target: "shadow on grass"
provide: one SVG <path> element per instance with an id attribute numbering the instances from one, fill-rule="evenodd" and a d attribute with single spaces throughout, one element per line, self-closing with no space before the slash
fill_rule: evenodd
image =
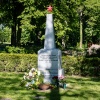
<path id="1" fill-rule="evenodd" d="M 76 83 L 83 85 L 100 85 L 100 78 L 98 77 L 79 77 L 75 76 L 77 77 L 69 77 L 67 81 L 68 82 L 75 84 Z"/>
<path id="2" fill-rule="evenodd" d="M 3 72 L 2 76 L 0 73 L 0 99 L 3 98 L 9 97 L 10 98 L 13 100 L 43 100 L 44 97 L 44 100 L 75 100 L 75 99 L 79 100 L 83 99 L 81 100 L 89 100 L 87 99 L 92 100 L 90 99 L 95 100 L 99 100 L 100 98 L 99 94 L 100 92 L 100 82 L 98 78 L 82 78 L 68 77 L 67 80 L 67 84 L 68 82 L 71 86 L 66 88 L 65 90 L 63 89 L 58 88 L 49 90 L 48 91 L 34 90 L 36 89 L 32 90 L 28 90 L 20 86 L 20 82 L 22 78 L 23 75 L 21 74 L 16 74 L 12 73 L 10 74 L 6 74 L 6 76 Z"/>
<path id="3" fill-rule="evenodd" d="M 33 90 L 34 97 L 33 95 L 33 100 L 61 100 L 60 97 L 59 89 L 57 87 L 56 89 L 48 90 L 44 90 L 40 91 L 42 90 L 34 91 Z"/>
<path id="4" fill-rule="evenodd" d="M 19 90 L 22 88 L 19 87 L 21 79 L 20 77 L 23 76 L 21 74 L 17 74 L 13 73 L 12 74 L 3 72 L 3 74 L 0 74 L 0 85 L 1 85 L 0 89 L 2 93 L 7 93 L 5 92 L 10 91 L 13 90 L 11 91 L 15 90 Z"/>
<path id="5" fill-rule="evenodd" d="M 91 99 L 88 98 L 92 98 L 92 100 L 97 100 L 99 100 L 100 98 L 98 91 L 95 91 L 86 89 L 86 90 L 77 89 L 75 90 L 69 90 L 60 96 L 66 96 L 71 99 L 72 98 L 77 98 L 77 100 L 81 100 L 78 98 L 81 98 L 83 100 L 89 100 L 87 99 L 91 100 Z M 93 98 L 94 98 L 95 99 L 93 99 Z"/>
<path id="6" fill-rule="evenodd" d="M 61 100 L 60 92 L 59 88 L 55 88 L 57 89 L 51 89 L 49 100 Z"/>
<path id="7" fill-rule="evenodd" d="M 54 90 L 50 90 L 53 92 L 48 92 L 50 93 L 43 91 L 45 92 L 40 93 L 42 92 L 34 92 L 35 95 L 41 97 L 41 96 L 45 98 L 42 100 L 77 100 L 75 99 L 80 100 L 82 99 L 83 100 L 92 100 L 90 99 L 95 100 L 99 100 L 100 98 L 99 93 L 97 91 L 87 90 L 83 90 L 83 91 L 79 89 L 80 90 L 71 90 L 73 91 L 69 90 L 63 90 L 63 93 L 61 93 L 57 92 L 61 90 L 58 89 L 52 89 Z M 38 99 L 41 100 L 43 99 Z M 35 100 L 34 98 L 33 100 Z"/>

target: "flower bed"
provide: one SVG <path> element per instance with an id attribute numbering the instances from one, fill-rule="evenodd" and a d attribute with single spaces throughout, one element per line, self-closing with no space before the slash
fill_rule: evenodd
<path id="1" fill-rule="evenodd" d="M 41 72 L 40 74 L 40 70 L 39 72 L 36 68 L 32 68 L 29 72 L 24 74 L 23 79 L 21 82 L 21 86 L 23 86 L 27 88 L 28 89 L 39 89 L 43 90 L 52 89 L 56 87 L 59 88 L 57 87 L 61 87 L 65 89 L 67 84 L 66 83 L 66 78 L 63 76 L 59 76 L 61 77 L 56 76 L 52 77 L 52 83 L 47 84 L 49 83 L 43 83 L 43 76 Z"/>

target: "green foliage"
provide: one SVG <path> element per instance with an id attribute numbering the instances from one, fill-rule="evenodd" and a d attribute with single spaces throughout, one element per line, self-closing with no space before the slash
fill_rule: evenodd
<path id="1" fill-rule="evenodd" d="M 62 49 L 65 49 L 67 46 L 69 39 L 70 36 L 69 35 L 73 33 L 73 29 L 71 29 L 75 26 L 72 26 L 75 24 L 73 24 L 75 20 L 72 19 L 76 16 L 74 16 L 75 10 L 73 10 L 73 7 L 75 7 L 74 3 L 76 2 L 70 1 L 65 1 L 67 0 L 59 1 L 59 2 L 56 0 L 55 1 L 53 7 L 54 5 L 54 20 L 55 34 L 57 38 L 56 37 L 56 42 L 58 46 Z M 75 25 L 76 28 L 78 26 Z M 68 43 L 71 44 L 71 42 Z M 72 14 L 73 11 L 73 16 Z"/>
<path id="2" fill-rule="evenodd" d="M 39 7 L 37 10 L 37 5 L 38 7 L 41 3 L 39 0 L 40 4 L 36 4 L 36 5 L 34 4 L 38 2 L 37 1 L 29 0 L 30 1 L 24 0 L 19 0 L 25 7 L 25 8 L 19 17 L 20 18 L 22 19 L 21 22 L 22 33 L 23 33 L 21 37 L 21 43 L 33 42 L 31 41 L 35 42 L 34 43 L 38 41 L 38 39 L 42 38 L 38 36 L 39 31 L 43 30 L 44 26 L 43 28 L 43 25 L 45 21 L 43 22 L 44 19 L 42 17 L 46 18 L 44 16 L 44 11 L 39 10 Z M 45 34 L 43 33 L 42 33 L 43 35 Z"/>
<path id="3" fill-rule="evenodd" d="M 0 71 L 18 71 L 16 72 L 26 71 L 31 68 L 33 67 L 36 68 L 37 56 L 34 54 L 5 54 L 1 53 L 0 56 Z"/>
<path id="4" fill-rule="evenodd" d="M 100 34 L 99 33 L 100 27 L 98 27 L 100 24 L 99 17 L 100 19 L 99 11 L 100 13 L 100 1 L 96 0 L 98 1 L 90 0 L 91 1 L 86 0 L 84 4 L 85 4 L 86 9 L 84 13 L 85 13 L 86 18 L 86 22 L 87 26 L 85 29 L 86 35 L 86 37 L 88 41 L 92 41 L 94 43 L 98 43 Z"/>
<path id="5" fill-rule="evenodd" d="M 85 76 L 100 76 L 100 58 L 95 58 L 97 57 L 93 58 L 95 57 L 91 58 L 84 58 L 81 64 L 81 74 Z"/>
<path id="6" fill-rule="evenodd" d="M 100 76 L 100 58 L 92 57 L 94 58 L 90 57 L 92 58 L 87 58 L 79 56 L 78 57 L 70 56 L 63 56 L 62 59 L 62 67 L 64 68 L 65 72 L 65 74 L 70 75 L 75 75 L 90 76 Z M 29 69 L 35 67 L 33 68 L 37 68 L 37 55 L 35 54 L 5 54 L 1 53 L 0 56 L 0 71 L 18 71 L 16 72 L 27 71 Z"/>
<path id="7" fill-rule="evenodd" d="M 89 58 L 82 57 L 78 56 L 80 57 L 68 56 L 63 56 L 62 61 L 62 67 L 64 68 L 65 72 L 65 74 L 74 75 L 90 76 L 100 76 L 100 69 L 99 71 L 100 67 L 100 58 L 91 58 L 93 57 Z"/>
<path id="8" fill-rule="evenodd" d="M 36 45 L 43 45 L 44 36 L 45 30 L 45 17 L 48 12 L 47 11 L 47 6 L 51 4 L 53 7 L 53 12 L 52 12 L 54 16 L 54 25 L 56 41 L 57 46 L 62 49 L 65 49 L 71 46 L 72 46 L 76 47 L 80 40 L 80 34 L 79 36 L 80 30 L 80 25 L 79 21 L 81 21 L 83 25 L 82 28 L 83 26 L 83 41 L 81 41 L 84 46 L 85 43 L 86 45 L 88 41 L 91 41 L 95 43 L 99 43 L 100 39 L 100 31 L 99 33 L 100 27 L 100 13 L 99 15 L 100 9 L 100 1 L 98 0 L 76 0 L 78 1 L 72 0 L 59 0 L 61 1 L 56 0 L 52 1 L 47 0 L 41 1 L 43 0 L 9 0 L 5 1 L 3 0 L 1 1 L 0 10 L 0 23 L 5 25 L 6 26 L 11 28 L 11 32 L 13 33 L 6 37 L 6 38 L 11 36 L 11 44 L 15 46 L 22 43 L 26 44 L 28 42 L 33 42 L 35 46 Z M 3 32 L 2 36 L 0 31 L 0 39 L 2 42 L 5 38 L 5 36 L 6 32 Z M 82 15 L 80 15 L 81 13 L 82 11 Z"/>
<path id="9" fill-rule="evenodd" d="M 9 53 L 22 54 L 35 54 L 33 53 L 37 54 L 37 51 L 41 49 L 42 48 L 44 47 L 42 47 L 33 45 L 33 42 L 30 46 L 27 42 L 26 44 L 21 44 L 23 45 L 19 47 L 9 46 L 5 46 L 9 44 L 1 44 L 0 49 L 0 53 Z"/>
<path id="10" fill-rule="evenodd" d="M 79 74 L 79 68 L 78 67 L 81 65 L 78 65 L 78 62 L 76 57 L 73 57 L 73 56 L 63 56 L 63 58 L 62 58 L 62 65 L 65 70 L 65 72 L 66 74 L 73 75 L 73 74 Z M 78 66 L 77 66 L 78 65 Z"/>
<path id="11" fill-rule="evenodd" d="M 6 46 L 5 50 L 7 54 L 8 53 L 25 53 L 25 49 L 21 47 L 22 48 L 18 47 L 10 46 Z"/>
<path id="12" fill-rule="evenodd" d="M 30 35 L 28 30 L 23 28 L 22 30 L 21 41 L 20 40 L 21 44 L 26 44 L 29 40 Z"/>
<path id="13" fill-rule="evenodd" d="M 3 42 L 1 43 L 6 42 L 10 42 L 10 34 L 11 32 L 10 28 L 6 27 L 2 28 L 4 29 L 0 29 L 0 42 Z"/>

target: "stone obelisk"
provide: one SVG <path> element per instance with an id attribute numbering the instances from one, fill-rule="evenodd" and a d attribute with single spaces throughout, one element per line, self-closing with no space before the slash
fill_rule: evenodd
<path id="1" fill-rule="evenodd" d="M 46 17 L 46 24 L 45 35 L 44 48 L 39 50 L 38 53 L 38 70 L 40 70 L 44 75 L 44 82 L 51 83 L 53 75 L 54 76 L 59 76 L 57 77 L 64 75 L 64 71 L 61 67 L 61 55 L 62 57 L 61 52 L 61 50 L 57 49 L 56 48 L 55 43 L 54 28 L 53 18 L 53 14 L 47 14 Z M 48 9 L 51 10 L 52 10 L 51 6 L 49 6 Z"/>

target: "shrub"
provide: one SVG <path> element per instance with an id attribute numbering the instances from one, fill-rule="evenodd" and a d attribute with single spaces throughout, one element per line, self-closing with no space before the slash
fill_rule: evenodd
<path id="1" fill-rule="evenodd" d="M 37 53 L 37 51 L 41 48 L 34 46 L 29 46 L 17 47 L 11 46 L 7 46 L 4 48 L 3 46 L 4 52 L 2 49 L 2 52 L 9 53 L 23 54 L 32 54 Z"/>
<path id="2" fill-rule="evenodd" d="M 25 49 L 21 47 L 22 48 L 18 47 L 8 46 L 7 45 L 5 49 L 6 53 L 25 53 Z"/>
<path id="3" fill-rule="evenodd" d="M 76 57 L 72 56 L 63 56 L 62 61 L 62 67 L 64 68 L 65 72 L 65 74 L 73 75 L 74 74 L 78 74 L 79 76 L 80 72 L 80 62 L 77 60 L 80 60 Z"/>
<path id="4" fill-rule="evenodd" d="M 63 56 L 62 59 L 62 67 L 64 68 L 65 72 L 65 74 L 71 75 L 75 75 L 88 76 L 100 76 L 100 58 L 96 57 L 87 58 L 85 57 L 77 56 L 79 57 L 69 56 Z"/>
<path id="5" fill-rule="evenodd" d="M 65 72 L 65 74 L 72 75 L 77 75 L 88 76 L 86 75 L 91 76 L 100 76 L 100 58 L 96 57 L 86 58 L 87 57 L 77 56 L 78 57 L 70 56 L 62 56 L 62 68 L 64 68 Z M 32 67 L 37 68 L 37 55 L 35 54 L 12 54 L 0 53 L 0 71 L 15 71 L 19 72 L 26 71 L 29 69 L 34 68 Z"/>
<path id="6" fill-rule="evenodd" d="M 10 54 L 0 53 L 0 71 L 18 71 L 19 72 L 26 71 L 31 68 L 34 67 L 36 68 L 37 59 L 37 55 L 35 54 Z"/>
<path id="7" fill-rule="evenodd" d="M 81 75 L 84 76 L 100 76 L 100 58 L 96 57 L 91 57 L 93 58 L 85 58 L 82 60 L 81 67 L 80 72 L 81 70 Z"/>

